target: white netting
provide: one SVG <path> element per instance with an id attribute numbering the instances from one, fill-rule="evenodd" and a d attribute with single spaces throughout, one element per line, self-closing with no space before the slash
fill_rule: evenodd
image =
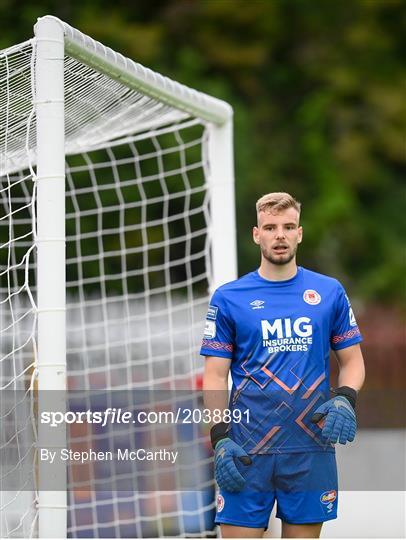
<path id="1" fill-rule="evenodd" d="M 198 350 L 209 280 L 209 197 L 206 179 L 209 165 L 207 159 L 208 132 L 203 122 L 139 93 L 67 56 L 65 60 L 65 115 L 67 178 L 66 186 L 67 358 L 68 388 L 76 390 L 149 388 L 162 389 L 193 389 L 199 369 Z M 0 245 L 0 310 L 1 334 L 0 385 L 8 397 L 0 402 L 1 485 L 7 488 L 0 493 L 0 536 L 23 537 L 36 533 L 37 521 L 34 455 L 36 432 L 32 401 L 36 386 L 36 313 L 35 182 L 35 118 L 32 101 L 34 56 L 32 41 L 0 53 L 1 186 Z M 78 478 L 72 466 L 69 471 L 68 535 L 75 537 L 204 536 L 213 532 L 214 487 L 210 473 L 193 482 L 194 491 L 182 491 L 180 478 L 192 473 L 196 462 L 171 475 L 172 491 L 98 490 L 94 478 L 120 478 L 121 471 L 112 465 L 90 478 Z M 193 457 L 209 467 L 210 451 L 205 451 L 200 430 L 171 439 L 170 448 L 189 446 Z M 114 446 L 114 440 L 99 440 L 100 449 Z M 80 446 L 84 433 L 71 432 L 71 436 Z M 201 406 L 191 394 L 188 406 Z"/>
<path id="2" fill-rule="evenodd" d="M 34 491 L 35 487 L 34 449 L 35 441 L 35 431 L 32 421 L 32 397 L 35 356 L 36 312 L 32 293 L 35 286 L 35 260 L 33 218 L 33 184 L 31 175 L 17 166 L 22 155 L 26 163 L 26 146 L 28 119 L 32 109 L 31 96 L 31 71 L 32 45 L 28 43 L 0 54 L 0 136 L 1 154 L 0 158 L 1 178 L 0 190 L 1 200 L 0 225 L 0 425 L 0 537 L 29 536 L 35 523 L 36 512 Z M 13 174 L 5 174 L 9 169 L 21 171 Z"/>

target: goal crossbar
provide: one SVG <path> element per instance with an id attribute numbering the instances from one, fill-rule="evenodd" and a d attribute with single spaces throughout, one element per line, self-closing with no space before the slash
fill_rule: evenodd
<path id="1" fill-rule="evenodd" d="M 137 90 L 148 96 L 207 121 L 222 124 L 228 121 L 233 113 L 232 108 L 228 103 L 193 89 L 154 72 L 114 51 L 57 18 L 52 16 L 46 16 L 39 19 L 37 24 L 41 24 L 45 20 L 53 19 L 59 23 L 63 28 L 66 53 L 87 65 L 126 85 L 130 88 Z"/>

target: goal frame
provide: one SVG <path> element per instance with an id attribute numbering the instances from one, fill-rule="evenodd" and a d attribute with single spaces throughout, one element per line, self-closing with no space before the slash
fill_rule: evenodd
<path id="1" fill-rule="evenodd" d="M 164 77 L 117 53 L 53 16 L 46 16 L 38 19 L 34 28 L 36 49 L 35 68 L 35 104 L 37 147 L 36 174 L 34 178 L 37 188 L 37 230 L 38 336 L 38 391 L 59 390 L 62 396 L 66 388 L 66 315 L 65 200 L 64 84 L 64 58 L 66 54 L 114 79 L 159 101 L 197 117 L 206 123 L 209 132 L 208 157 L 210 166 L 208 182 L 211 195 L 209 233 L 212 240 L 211 252 L 210 293 L 221 284 L 236 278 L 237 274 L 234 201 L 233 128 L 233 109 L 227 103 Z M 38 537 L 67 537 L 67 491 L 59 491 L 38 491 Z M 58 485 L 66 484 L 66 478 L 58 478 Z M 39 446 L 41 446 L 41 425 L 39 424 Z M 39 463 L 39 478 L 43 466 Z"/>

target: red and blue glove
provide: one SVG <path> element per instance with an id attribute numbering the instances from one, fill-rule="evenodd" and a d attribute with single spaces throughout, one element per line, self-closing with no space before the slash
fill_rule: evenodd
<path id="1" fill-rule="evenodd" d="M 352 442 L 355 438 L 357 424 L 355 411 L 356 391 L 349 387 L 341 387 L 332 391 L 337 395 L 316 409 L 311 420 L 313 423 L 317 423 L 325 417 L 325 421 L 322 430 L 322 436 L 329 442 L 334 444 L 338 442 L 345 445 L 348 442 Z"/>
<path id="2" fill-rule="evenodd" d="M 215 478 L 220 488 L 225 491 L 232 492 L 238 492 L 242 490 L 246 481 L 239 471 L 234 460 L 239 459 L 245 465 L 249 465 L 252 463 L 251 459 L 244 450 L 227 436 L 229 425 L 225 423 L 218 423 L 211 430 L 211 435 L 212 445 L 215 451 Z"/>

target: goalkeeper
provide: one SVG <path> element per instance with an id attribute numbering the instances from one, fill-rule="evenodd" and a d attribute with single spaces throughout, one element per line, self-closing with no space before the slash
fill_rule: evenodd
<path id="1" fill-rule="evenodd" d="M 259 269 L 216 289 L 209 306 L 201 352 L 205 357 L 204 394 L 206 407 L 212 410 L 231 408 L 241 410 L 241 423 L 217 422 L 211 429 L 212 444 L 215 452 L 215 474 L 220 490 L 217 500 L 216 523 L 220 524 L 223 537 L 263 537 L 275 501 L 277 505 L 277 517 L 282 520 L 282 537 L 319 538 L 323 522 L 337 517 L 338 494 L 335 443 L 345 444 L 354 440 L 356 431 L 356 398 L 364 380 L 364 362 L 359 344 L 362 340 L 349 300 L 341 284 L 333 278 L 296 266 L 296 252 L 304 234 L 299 223 L 300 204 L 287 193 L 270 193 L 257 201 L 257 225 L 253 229 L 253 238 L 262 253 Z M 330 394 L 329 381 L 330 349 L 334 350 L 339 366 L 338 386 Z M 228 377 L 230 371 L 233 383 L 231 397 L 228 399 Z"/>

